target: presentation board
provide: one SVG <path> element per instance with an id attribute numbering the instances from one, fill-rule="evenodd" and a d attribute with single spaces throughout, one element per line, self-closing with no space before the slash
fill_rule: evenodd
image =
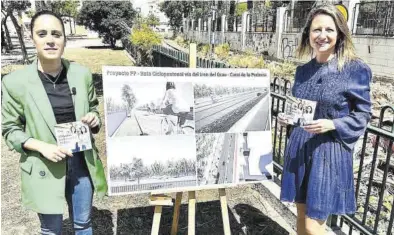
<path id="1" fill-rule="evenodd" d="M 118 195 L 134 193 L 153 192 L 157 193 L 195 190 L 234 186 L 238 184 L 249 183 L 271 179 L 273 174 L 270 114 L 270 89 L 269 71 L 262 69 L 207 69 L 139 67 L 103 66 L 103 81 L 106 134 L 107 160 L 109 195 Z"/>

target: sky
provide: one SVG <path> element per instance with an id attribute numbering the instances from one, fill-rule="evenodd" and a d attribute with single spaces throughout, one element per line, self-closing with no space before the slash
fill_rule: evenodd
<path id="1" fill-rule="evenodd" d="M 115 164 L 117 165 L 121 163 L 130 163 L 133 157 L 137 157 L 142 158 L 144 164 L 148 165 L 152 164 L 156 161 L 160 161 L 165 162 L 169 159 L 180 159 L 184 158 L 191 159 L 196 159 L 196 153 L 195 138 L 194 136 L 178 135 L 172 136 L 140 136 L 112 138 L 107 139 L 107 157 L 109 165 Z"/>
<path id="2" fill-rule="evenodd" d="M 160 103 L 163 98 L 166 90 L 166 82 L 159 81 L 157 82 L 151 82 L 147 83 L 141 82 L 130 82 L 126 83 L 131 87 L 133 91 L 136 96 L 137 100 L 136 106 L 143 105 L 152 101 L 156 103 L 160 99 Z M 105 84 L 104 90 L 104 94 L 106 98 L 111 97 L 115 102 L 120 104 L 124 102 L 121 97 L 121 90 L 125 82 L 121 81 L 117 81 L 115 82 L 109 82 Z M 193 102 L 194 96 L 192 83 L 184 82 L 175 82 L 176 89 L 180 96 L 190 105 L 188 106 L 193 106 Z"/>

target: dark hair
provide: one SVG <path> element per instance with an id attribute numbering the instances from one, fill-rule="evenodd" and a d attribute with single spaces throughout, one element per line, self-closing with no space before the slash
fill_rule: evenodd
<path id="1" fill-rule="evenodd" d="M 30 27 L 31 35 L 33 35 L 33 30 L 34 24 L 37 18 L 43 15 L 49 15 L 53 16 L 59 20 L 62 26 L 62 29 L 65 40 L 66 40 L 65 27 L 63 21 L 60 16 L 53 12 L 48 10 L 44 10 L 37 12 L 32 18 L 30 23 Z"/>
<path id="2" fill-rule="evenodd" d="M 172 89 L 176 89 L 175 84 L 174 82 L 167 82 L 166 85 L 166 90 Z"/>
<path id="3" fill-rule="evenodd" d="M 307 114 L 308 113 L 312 113 L 313 109 L 311 106 L 307 106 L 306 109 Z"/>

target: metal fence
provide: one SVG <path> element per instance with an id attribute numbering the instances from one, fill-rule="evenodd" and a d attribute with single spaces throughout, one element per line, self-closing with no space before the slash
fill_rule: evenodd
<path id="1" fill-rule="evenodd" d="M 285 33 L 300 33 L 305 25 L 307 20 L 308 15 L 315 3 L 314 1 L 304 1 L 300 2 L 297 2 L 294 7 L 294 9 L 289 9 L 285 11 L 284 18 L 284 26 L 283 28 Z"/>
<path id="2" fill-rule="evenodd" d="M 250 32 L 275 32 L 276 30 L 276 9 L 274 9 L 270 10 L 264 11 L 264 13 L 254 12 L 250 15 L 248 15 L 247 20 L 249 21 L 248 23 L 248 27 L 247 31 Z"/>
<path id="3" fill-rule="evenodd" d="M 385 36 L 390 37 L 394 36 L 394 1 L 379 1 L 375 2 L 362 2 L 356 4 L 353 10 L 353 14 L 355 16 L 352 23 L 353 33 L 357 35 L 364 35 Z"/>
<path id="4" fill-rule="evenodd" d="M 181 62 L 186 66 L 184 67 L 188 67 L 189 61 L 189 55 L 188 53 L 165 47 L 159 45 L 153 47 L 153 51 L 160 53 L 165 56 L 174 60 L 176 60 Z M 198 57 L 197 58 L 197 68 L 230 68 L 231 66 L 227 64 L 220 62 L 202 58 Z"/>
<path id="5" fill-rule="evenodd" d="M 386 120 L 385 115 L 390 112 L 394 112 L 394 106 L 386 106 L 381 109 L 380 117 L 377 126 L 369 125 L 367 128 L 361 143 L 362 143 L 361 149 L 356 147 L 354 157 L 358 166 L 356 181 L 356 198 L 358 210 L 355 215 L 333 216 L 328 220 L 328 225 L 334 229 L 341 229 L 346 223 L 349 230 L 344 232 L 350 235 L 355 231 L 359 231 L 360 234 L 369 235 L 382 234 L 391 235 L 393 231 L 394 209 L 394 171 L 394 165 L 391 160 L 394 150 L 393 144 L 394 138 L 394 120 Z M 289 135 L 289 129 L 278 125 L 277 118 L 278 113 L 283 112 L 285 108 L 286 96 L 291 92 L 291 83 L 287 80 L 275 78 L 271 85 L 271 120 L 273 136 L 273 157 L 274 173 L 279 180 L 283 170 L 284 156 L 284 149 L 286 148 Z M 204 68 L 229 68 L 230 66 L 220 62 L 199 58 L 197 58 L 197 67 Z M 175 60 L 183 60 L 185 63 L 189 55 L 186 53 L 180 58 L 179 54 L 172 52 L 157 48 L 156 50 Z M 366 151 L 367 148 L 372 150 L 372 154 L 368 155 Z M 367 183 L 361 179 L 365 177 L 369 178 Z M 378 170 L 381 177 L 376 177 Z M 382 158 L 382 150 L 386 156 Z M 392 196 L 385 196 L 390 192 Z M 374 194 L 374 201 L 370 200 Z"/>
<path id="6" fill-rule="evenodd" d="M 159 182 L 149 183 L 133 184 L 127 185 L 115 186 L 111 186 L 111 193 L 114 194 L 127 193 L 140 191 L 155 190 L 169 188 L 185 187 L 192 186 L 196 186 L 197 184 L 196 180 L 181 180 L 177 181 Z"/>

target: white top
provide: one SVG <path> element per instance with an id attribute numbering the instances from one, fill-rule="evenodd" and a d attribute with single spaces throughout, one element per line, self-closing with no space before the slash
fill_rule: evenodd
<path id="1" fill-rule="evenodd" d="M 168 89 L 165 94 L 164 103 L 167 104 L 172 104 L 172 109 L 174 113 L 184 112 L 188 112 L 190 111 L 190 107 L 179 94 L 175 89 Z"/>

